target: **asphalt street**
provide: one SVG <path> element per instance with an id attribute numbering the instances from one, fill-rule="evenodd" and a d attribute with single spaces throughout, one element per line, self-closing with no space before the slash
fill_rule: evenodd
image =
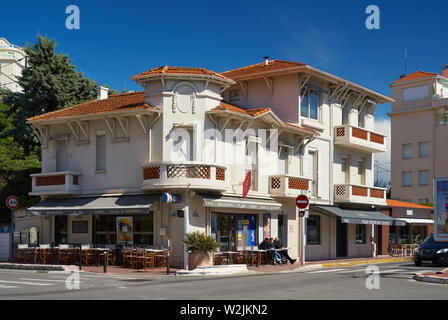
<path id="1" fill-rule="evenodd" d="M 79 289 L 69 280 L 69 290 L 66 285 L 67 277 L 75 275 L 59 272 L 47 272 L 8 270 L 0 270 L 0 300 L 36 299 L 41 300 L 96 300 L 123 299 L 138 300 L 142 299 L 157 300 L 273 300 L 305 300 L 309 299 L 328 300 L 352 299 L 356 300 L 395 299 L 393 300 L 420 299 L 431 300 L 448 299 L 448 286 L 414 281 L 413 276 L 418 272 L 436 272 L 445 268 L 428 264 L 418 268 L 411 262 L 402 262 L 398 263 L 378 264 L 379 272 L 379 289 L 367 289 L 366 282 L 370 274 L 366 273 L 366 266 L 358 266 L 302 272 L 271 274 L 257 274 L 241 276 L 201 277 L 179 277 L 129 276 L 79 273 Z"/>

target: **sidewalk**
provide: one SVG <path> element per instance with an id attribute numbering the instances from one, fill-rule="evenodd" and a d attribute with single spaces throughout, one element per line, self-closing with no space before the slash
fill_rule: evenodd
<path id="1" fill-rule="evenodd" d="M 418 281 L 425 282 L 443 284 L 448 284 L 448 267 L 440 272 L 434 273 L 417 273 L 414 277 L 414 279 Z"/>

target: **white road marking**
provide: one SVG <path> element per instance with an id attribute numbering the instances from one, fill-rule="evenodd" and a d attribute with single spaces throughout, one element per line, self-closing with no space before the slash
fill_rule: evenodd
<path id="1" fill-rule="evenodd" d="M 321 273 L 334 272 L 346 270 L 347 269 L 330 269 L 328 270 L 322 270 L 310 272 L 305 272 L 308 273 L 313 274 L 317 273 Z"/>
<path id="2" fill-rule="evenodd" d="M 339 273 L 343 274 L 348 273 L 365 272 L 366 269 L 364 267 L 363 269 L 349 270 L 347 270 L 339 272 Z"/>
<path id="3" fill-rule="evenodd" d="M 0 289 L 4 288 L 4 289 L 19 288 L 18 286 L 14 286 L 2 285 L 0 283 Z"/>
<path id="4" fill-rule="evenodd" d="M 58 282 L 65 283 L 66 281 L 67 280 L 51 279 L 35 279 L 25 278 L 21 278 L 18 280 L 34 281 L 51 282 Z"/>
<path id="5" fill-rule="evenodd" d="M 12 281 L 0 280 L 0 282 L 4 283 L 19 284 L 31 285 L 40 286 L 52 286 L 56 284 L 44 283 L 29 282 L 17 281 Z"/>

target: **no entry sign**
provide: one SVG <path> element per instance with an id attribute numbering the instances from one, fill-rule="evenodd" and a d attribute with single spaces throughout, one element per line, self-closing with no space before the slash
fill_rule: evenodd
<path id="1" fill-rule="evenodd" d="M 296 199 L 296 206 L 300 209 L 302 210 L 307 208 L 309 204 L 309 198 L 305 195 L 299 195 Z"/>
<path id="2" fill-rule="evenodd" d="M 6 201 L 6 204 L 8 208 L 13 209 L 17 209 L 18 207 L 18 201 L 16 196 L 9 196 Z"/>

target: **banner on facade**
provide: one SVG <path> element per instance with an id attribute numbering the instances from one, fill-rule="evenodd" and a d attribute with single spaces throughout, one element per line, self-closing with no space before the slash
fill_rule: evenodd
<path id="1" fill-rule="evenodd" d="M 263 215 L 263 239 L 270 238 L 271 238 L 271 214 L 269 213 L 267 213 Z"/>
<path id="2" fill-rule="evenodd" d="M 116 221 L 117 237 L 117 242 L 121 244 L 127 243 L 128 244 L 133 244 L 133 221 L 132 217 L 117 217 Z"/>
<path id="3" fill-rule="evenodd" d="M 436 241 L 448 241 L 448 178 L 435 178 L 434 181 L 434 236 Z"/>

